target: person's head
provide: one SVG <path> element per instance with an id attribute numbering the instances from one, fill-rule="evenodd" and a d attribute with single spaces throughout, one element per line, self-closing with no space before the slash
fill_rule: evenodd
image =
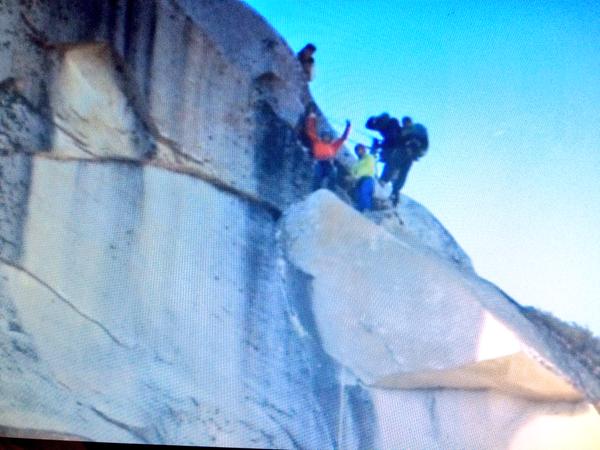
<path id="1" fill-rule="evenodd" d="M 309 55 L 312 55 L 315 51 L 316 53 L 316 47 L 314 44 L 310 43 L 306 45 L 303 50 Z"/>
<path id="2" fill-rule="evenodd" d="M 390 117 L 388 113 L 383 113 L 378 116 L 373 116 L 368 119 L 365 126 L 368 129 L 380 131 L 386 128 L 390 120 Z"/>
<path id="3" fill-rule="evenodd" d="M 355 152 L 359 159 L 363 157 L 364 156 L 366 152 L 366 148 L 365 145 L 361 144 L 357 144 L 354 149 Z"/>
<path id="4" fill-rule="evenodd" d="M 405 127 L 409 127 L 413 125 L 413 123 L 411 117 L 407 116 L 406 116 L 402 118 L 402 126 Z"/>

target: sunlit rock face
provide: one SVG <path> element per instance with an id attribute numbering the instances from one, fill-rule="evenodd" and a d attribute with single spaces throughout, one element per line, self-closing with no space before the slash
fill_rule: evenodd
<path id="1" fill-rule="evenodd" d="M 411 209 L 421 209 L 409 219 L 407 226 L 376 225 L 339 200 L 330 191 L 320 190 L 289 209 L 283 219 L 285 254 L 292 263 L 313 277 L 313 308 L 316 323 L 325 351 L 357 378 L 356 383 L 367 387 L 373 399 L 382 446 L 392 448 L 562 448 L 566 442 L 577 443 L 578 448 L 594 448 L 600 440 L 600 417 L 560 368 L 569 366 L 568 354 L 557 360 L 549 343 L 543 341 L 532 324 L 522 315 L 518 306 L 509 300 L 496 288 L 478 278 L 458 255 L 458 249 L 440 245 L 442 234 L 436 239 L 414 239 L 423 235 L 421 228 L 432 223 L 426 211 L 412 201 Z M 412 425 L 408 430 L 397 424 L 405 418 Z"/>
<path id="2" fill-rule="evenodd" d="M 575 362 L 566 372 L 563 361 L 498 290 L 476 276 L 467 255 L 429 212 L 406 197 L 396 213 L 372 214 L 366 219 L 324 190 L 309 196 L 312 161 L 296 136 L 308 103 L 312 101 L 294 53 L 259 16 L 235 1 L 8 1 L 0 2 L 0 122 L 0 434 L 23 437 L 67 438 L 117 442 L 287 448 L 530 448 L 561 440 L 532 440 L 531 436 L 546 428 L 597 438 L 597 418 L 581 394 L 596 395 L 595 386 Z"/>

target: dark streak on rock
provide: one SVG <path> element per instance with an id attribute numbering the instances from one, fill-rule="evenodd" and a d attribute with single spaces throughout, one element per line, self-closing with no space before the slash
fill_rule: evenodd
<path id="1" fill-rule="evenodd" d="M 5 245 L 9 245 L 17 249 L 20 247 L 15 242 L 0 235 L 0 244 Z"/>
<path id="2" fill-rule="evenodd" d="M 14 321 L 10 321 L 9 324 L 9 331 L 23 334 L 25 332 L 24 331 L 20 323 Z"/>
<path id="3" fill-rule="evenodd" d="M 144 35 L 139 37 L 139 42 L 143 45 L 143 49 L 137 49 L 141 59 L 141 66 L 139 72 L 143 78 L 141 88 L 141 92 L 144 98 L 150 98 L 151 92 L 151 86 L 152 78 L 151 73 L 153 62 L 154 51 L 157 20 L 157 2 L 144 2 L 143 12 L 140 12 L 142 22 L 141 27 Z M 142 5 L 138 2 L 135 2 L 136 5 Z"/>
<path id="4" fill-rule="evenodd" d="M 20 14 L 21 19 L 26 26 L 28 30 L 26 34 L 29 39 L 36 45 L 45 50 L 53 49 L 54 45 L 51 44 L 49 39 L 44 32 L 35 27 L 27 15 L 22 12 Z"/>
<path id="5" fill-rule="evenodd" d="M 126 60 L 131 58 L 132 56 L 136 31 L 137 31 L 137 18 L 134 13 L 135 3 L 130 1 L 126 1 L 125 3 L 123 38 L 124 36 L 123 49 L 123 56 Z"/>
<path id="6" fill-rule="evenodd" d="M 144 435 L 140 429 L 135 429 L 138 427 L 133 427 L 110 417 L 100 411 L 94 407 L 90 406 L 91 411 L 92 411 L 100 417 L 106 421 L 110 423 L 127 432 L 135 437 L 139 440 L 144 443 L 151 443 Z"/>
<path id="7" fill-rule="evenodd" d="M 295 130 L 287 123 L 277 116 L 269 102 L 262 97 L 269 97 L 269 88 L 272 83 L 272 76 L 265 74 L 256 80 L 255 93 L 259 98 L 254 104 L 257 127 L 255 131 L 254 168 L 254 175 L 258 183 L 258 193 L 260 197 L 279 205 L 286 206 L 299 200 L 309 193 L 312 179 L 312 161 L 299 144 Z"/>
<path id="8" fill-rule="evenodd" d="M 17 263 L 21 258 L 24 226 L 28 210 L 28 203 L 32 166 L 31 156 L 17 153 L 0 158 L 0 257 Z"/>
<path id="9" fill-rule="evenodd" d="M 302 450 L 303 448 L 294 437 L 292 434 L 277 418 L 270 414 L 268 414 L 268 416 L 284 433 L 289 439 L 292 443 L 294 447 L 293 448 L 298 450 Z"/>
<path id="10" fill-rule="evenodd" d="M 268 448 L 277 448 L 275 445 L 275 439 L 274 435 L 263 430 L 252 423 L 245 420 L 240 420 L 239 423 L 247 428 L 253 432 L 261 435 L 268 443 Z M 252 442 L 259 443 L 258 439 L 251 439 Z"/>
<path id="11" fill-rule="evenodd" d="M 54 121 L 53 125 L 74 141 L 77 145 L 78 148 L 83 152 L 93 157 L 97 157 L 97 155 L 91 151 L 87 149 L 87 147 L 86 143 L 65 128 L 59 125 L 55 122 Z"/>
<path id="12" fill-rule="evenodd" d="M 39 357 L 36 351 L 30 346 L 24 343 L 19 341 L 20 340 L 13 339 L 11 342 L 14 350 L 24 355 L 34 361 L 39 361 Z"/>
<path id="13" fill-rule="evenodd" d="M 428 412 L 432 430 L 432 434 L 435 440 L 438 441 L 440 436 L 439 435 L 440 432 L 439 427 L 439 423 L 438 418 L 436 412 L 436 405 L 437 401 L 435 396 L 436 394 L 435 390 L 430 390 L 432 391 L 427 394 L 431 396 L 428 403 Z"/>

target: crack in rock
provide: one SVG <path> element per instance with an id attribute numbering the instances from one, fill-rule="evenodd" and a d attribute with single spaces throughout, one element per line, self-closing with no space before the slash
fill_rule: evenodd
<path id="1" fill-rule="evenodd" d="M 17 265 L 9 261 L 2 257 L 0 257 L 0 262 L 17 270 L 27 275 L 51 292 L 53 294 L 80 316 L 99 327 L 111 340 L 121 347 L 130 349 L 131 347 L 125 344 L 112 333 L 101 323 L 78 309 L 75 305 L 53 288 L 45 281 L 25 268 Z"/>
<path id="2" fill-rule="evenodd" d="M 92 411 L 104 420 L 110 423 L 127 432 L 139 440 L 144 443 L 151 443 L 144 435 L 140 429 L 135 429 L 138 427 L 133 427 L 125 423 L 119 421 L 110 417 L 92 406 L 90 406 L 91 411 Z"/>
<path id="3" fill-rule="evenodd" d="M 217 176 L 205 172 L 196 167 L 188 167 L 162 160 L 147 160 L 133 159 L 125 157 L 116 157 L 112 156 L 108 157 L 93 155 L 94 159 L 87 159 L 79 157 L 51 154 L 53 153 L 41 153 L 35 155 L 35 158 L 57 161 L 93 163 L 119 163 L 136 164 L 143 167 L 148 166 L 176 174 L 185 175 L 204 181 L 220 191 L 230 194 L 242 200 L 257 206 L 267 211 L 274 220 L 278 220 L 282 215 L 282 211 L 278 206 L 251 193 L 225 182 Z"/>

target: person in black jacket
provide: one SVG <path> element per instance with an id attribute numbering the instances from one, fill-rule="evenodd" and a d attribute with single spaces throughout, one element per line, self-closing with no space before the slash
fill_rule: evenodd
<path id="1" fill-rule="evenodd" d="M 428 144 L 426 129 L 421 124 L 413 124 L 411 117 L 403 117 L 402 122 L 402 127 L 396 118 L 390 117 L 388 113 L 383 114 L 369 118 L 366 124 L 366 128 L 377 131 L 381 134 L 384 140 L 374 142 L 374 147 L 381 148 L 380 159 L 385 165 L 379 181 L 384 184 L 392 180 L 392 192 L 390 198 L 393 205 L 397 206 L 399 199 L 399 193 L 406 181 L 407 176 L 413 162 L 422 156 L 427 148 Z"/>
<path id="2" fill-rule="evenodd" d="M 316 45 L 310 43 L 303 47 L 297 55 L 298 60 L 299 60 L 308 81 L 312 81 L 314 77 L 314 65 L 315 61 L 313 56 L 316 51 Z"/>

